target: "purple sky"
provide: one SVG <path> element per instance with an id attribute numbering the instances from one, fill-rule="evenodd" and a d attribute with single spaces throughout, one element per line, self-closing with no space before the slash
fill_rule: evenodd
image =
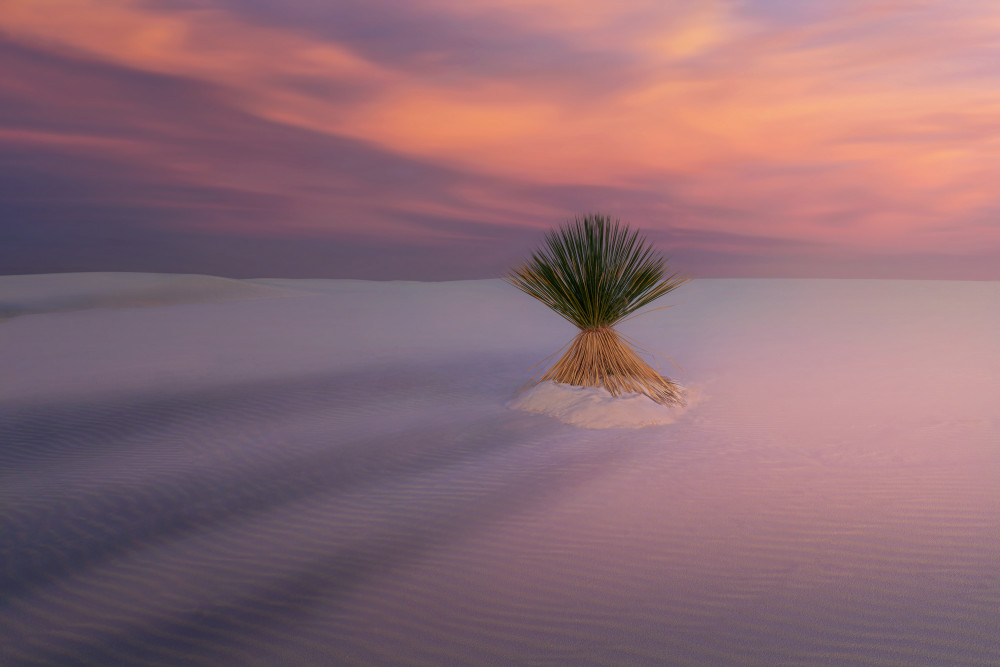
<path id="1" fill-rule="evenodd" d="M 241 277 L 337 277 L 432 280 L 494 277 L 535 247 L 545 230 L 579 213 L 607 212 L 642 229 L 680 269 L 704 277 L 867 277 L 1000 279 L 1000 5 L 990 0 L 813 1 L 482 0 L 0 0 L 0 274 L 72 271 L 192 272 Z"/>

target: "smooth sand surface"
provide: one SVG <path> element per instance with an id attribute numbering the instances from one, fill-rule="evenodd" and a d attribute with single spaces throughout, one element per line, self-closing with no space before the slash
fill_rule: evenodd
<path id="1" fill-rule="evenodd" d="M 357 664 L 751 664 L 994 665 L 1000 663 L 1000 437 L 1000 282 L 796 280 L 696 280 L 658 305 L 676 304 L 625 323 L 624 332 L 673 358 L 685 372 L 659 362 L 700 398 L 671 423 L 637 428 L 587 429 L 506 407 L 534 363 L 572 339 L 573 328 L 502 282 L 410 283 L 247 281 L 243 288 L 183 293 L 167 278 L 125 274 L 82 297 L 65 297 L 24 277 L 0 277 L 0 294 L 19 280 L 20 314 L 0 322 L 0 594 L 0 664 Z M 125 303 L 139 283 L 160 302 Z"/>

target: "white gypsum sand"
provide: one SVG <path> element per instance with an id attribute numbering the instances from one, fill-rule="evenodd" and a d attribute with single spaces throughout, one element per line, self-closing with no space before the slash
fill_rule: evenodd
<path id="1" fill-rule="evenodd" d="M 592 429 L 617 428 L 634 428 L 672 423 L 686 408 L 660 405 L 643 394 L 633 393 L 615 397 L 602 387 L 582 387 L 546 381 L 526 389 L 508 402 L 510 408 L 553 416 L 565 423 Z"/>
<path id="2" fill-rule="evenodd" d="M 543 359 L 571 339 L 575 328 L 500 280 L 433 283 L 336 280 L 232 280 L 195 276 L 91 274 L 0 278 L 0 540 L 1 664 L 134 664 L 162 661 L 190 664 L 751 664 L 865 663 L 876 656 L 887 664 L 999 664 L 1000 648 L 994 628 L 1000 608 L 1000 505 L 996 503 L 1000 470 L 1000 282 L 859 280 L 696 280 L 621 327 L 621 332 L 674 359 L 683 373 L 659 356 L 649 357 L 700 398 L 668 423 L 640 428 L 585 428 L 507 406 Z M 519 398 L 539 406 L 558 402 L 541 387 Z M 579 413 L 606 426 L 611 418 L 589 405 Z M 564 394 L 592 400 L 593 390 L 569 388 Z"/>

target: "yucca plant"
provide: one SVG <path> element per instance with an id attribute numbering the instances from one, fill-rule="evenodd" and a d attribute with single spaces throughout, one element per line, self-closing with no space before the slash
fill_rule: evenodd
<path id="1" fill-rule="evenodd" d="M 618 220 L 599 214 L 589 214 L 546 234 L 544 244 L 526 260 L 502 276 L 505 281 L 540 301 L 581 330 L 562 357 L 543 374 L 539 372 L 524 388 L 549 380 L 576 386 L 603 386 L 613 396 L 629 393 L 642 393 L 662 405 L 684 405 L 684 397 L 680 387 L 645 363 L 632 344 L 613 328 L 616 323 L 688 281 L 690 277 L 675 273 L 665 277 L 666 265 L 664 260 L 647 241 Z"/>

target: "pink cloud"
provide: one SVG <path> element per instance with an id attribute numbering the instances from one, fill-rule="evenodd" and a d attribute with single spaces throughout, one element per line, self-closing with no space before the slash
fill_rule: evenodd
<path id="1" fill-rule="evenodd" d="M 207 120 L 191 106 L 189 128 L 182 117 L 141 119 L 127 103 L 113 108 L 114 89 L 71 100 L 49 86 L 7 88 L 7 93 L 41 103 L 103 107 L 135 130 L 126 138 L 110 127 L 82 129 L 52 121 L 47 128 L 0 127 L 0 143 L 110 154 L 125 163 L 146 166 L 173 182 L 265 196 L 284 201 L 280 222 L 253 228 L 257 234 L 321 235 L 342 233 L 351 225 L 371 236 L 439 240 L 466 236 L 427 224 L 428 219 L 467 220 L 473 237 L 478 223 L 535 230 L 592 204 L 583 196 L 577 205 L 553 194 L 577 187 L 614 194 L 606 205 L 648 227 L 822 244 L 868 252 L 1000 252 L 1000 229 L 989 216 L 1000 207 L 994 184 L 1000 180 L 1000 88 L 989 64 L 997 62 L 1000 9 L 985 0 L 831 3 L 807 18 L 762 11 L 769 2 L 732 3 L 720 0 L 683 4 L 636 0 L 615 3 L 542 0 L 422 0 L 406 8 L 427 34 L 405 34 L 387 19 L 383 36 L 365 13 L 365 37 L 338 35 L 315 20 L 295 17 L 307 7 L 296 1 L 269 9 L 286 21 L 268 22 L 226 0 L 186 9 L 126 0 L 8 2 L 0 26 L 10 40 L 36 50 L 199 86 L 221 117 L 247 119 L 237 126 Z M 378 178 L 351 169 L 361 149 L 429 174 L 415 190 L 398 182 L 382 197 L 376 196 Z M 311 135 L 318 144 L 356 147 L 318 168 L 295 147 Z M 300 138 L 254 150 L 250 126 Z M 481 41 L 461 41 L 448 23 L 476 27 Z M 217 133 L 248 147 L 238 151 L 205 140 Z M 527 51 L 538 65 L 509 66 Z M 393 52 L 386 44 L 407 43 Z"/>

